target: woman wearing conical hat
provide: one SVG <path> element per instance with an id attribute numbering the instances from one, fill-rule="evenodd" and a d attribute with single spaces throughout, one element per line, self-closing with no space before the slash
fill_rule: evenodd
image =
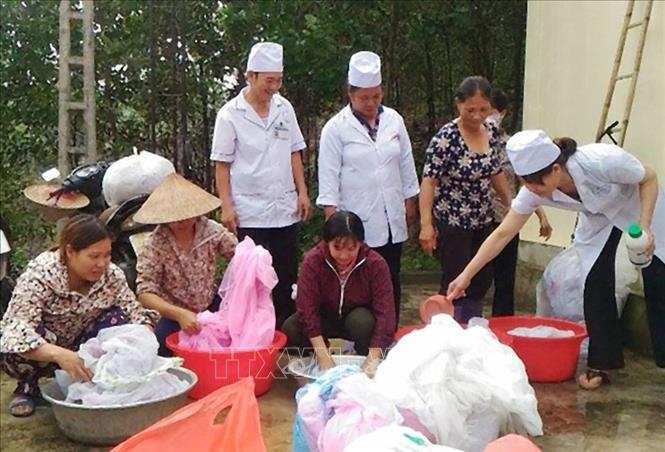
<path id="1" fill-rule="evenodd" d="M 157 228 L 152 232 L 139 254 L 137 266 L 137 293 L 139 301 L 147 308 L 158 310 L 162 317 L 154 330 L 160 344 L 160 355 L 171 355 L 164 343 L 168 335 L 181 329 L 191 333 L 198 331 L 200 327 L 196 319 L 196 313 L 206 310 L 216 311 L 219 307 L 219 298 L 215 295 L 214 284 L 217 259 L 221 256 L 231 258 L 238 239 L 223 226 L 204 215 L 220 207 L 219 199 L 177 174 L 170 174 L 155 190 L 134 217 L 135 221 L 146 224 L 158 224 Z"/>

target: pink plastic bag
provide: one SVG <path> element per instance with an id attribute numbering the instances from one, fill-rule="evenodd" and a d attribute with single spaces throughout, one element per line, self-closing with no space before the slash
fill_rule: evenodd
<path id="1" fill-rule="evenodd" d="M 180 346 L 198 350 L 213 350 L 217 351 L 265 348 L 272 344 L 275 331 L 275 312 L 270 293 L 279 280 L 272 266 L 272 256 L 265 248 L 256 245 L 248 235 L 236 248 L 235 253 L 225 273 L 218 292 L 222 300 L 218 313 L 199 313 L 197 318 L 203 327 L 198 334 L 191 335 L 181 331 L 179 336 Z"/>

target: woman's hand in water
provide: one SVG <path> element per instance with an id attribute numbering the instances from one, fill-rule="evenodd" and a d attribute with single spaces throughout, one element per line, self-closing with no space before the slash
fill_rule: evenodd
<path id="1" fill-rule="evenodd" d="M 58 352 L 56 358 L 56 362 L 60 368 L 66 371 L 73 380 L 78 381 L 89 381 L 92 379 L 93 375 L 91 371 L 85 367 L 84 362 L 75 351 L 63 349 Z"/>
<path id="2" fill-rule="evenodd" d="M 180 326 L 182 330 L 189 334 L 195 334 L 199 332 L 201 328 L 197 320 L 197 317 L 195 313 L 186 309 L 183 309 L 177 319 L 176 319 Z"/>
<path id="3" fill-rule="evenodd" d="M 332 368 L 336 366 L 336 364 L 328 351 L 324 351 L 326 352 L 317 353 L 316 359 L 317 361 L 317 365 L 320 370 L 327 370 Z"/>

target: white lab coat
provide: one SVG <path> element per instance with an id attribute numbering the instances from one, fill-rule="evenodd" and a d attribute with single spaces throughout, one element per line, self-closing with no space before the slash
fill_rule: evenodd
<path id="1" fill-rule="evenodd" d="M 289 226 L 299 221 L 297 210 L 297 195 L 291 163 L 291 154 L 305 148 L 305 143 L 293 108 L 287 100 L 278 94 L 274 95 L 271 101 L 268 119 L 265 123 L 245 100 L 244 89 L 241 93 L 223 106 L 217 114 L 212 144 L 211 161 L 231 162 L 230 177 L 232 202 L 239 219 L 239 226 L 243 228 L 273 228 Z"/>
<path id="2" fill-rule="evenodd" d="M 573 199 L 556 189 L 549 197 L 540 197 L 523 186 L 512 204 L 512 209 L 521 214 L 529 215 L 541 204 L 579 212 L 578 221 L 575 232 L 574 245 L 578 250 L 582 263 L 582 271 L 585 279 L 606 243 L 614 226 L 625 232 L 631 223 L 639 222 L 641 206 L 638 183 L 644 178 L 645 170 L 642 164 L 633 156 L 617 146 L 599 143 L 580 146 L 567 162 L 566 166 L 575 184 L 581 202 Z M 665 192 L 660 186 L 651 226 L 651 230 L 655 237 L 656 255 L 665 263 Z"/>
<path id="3" fill-rule="evenodd" d="M 335 206 L 340 210 L 352 211 L 362 219 L 365 230 L 365 241 L 371 247 L 378 247 L 387 244 L 390 230 L 393 244 L 407 240 L 408 236 L 405 207 L 405 200 L 419 194 L 419 186 L 409 136 L 401 116 L 394 110 L 384 106 L 380 118 L 376 142 L 371 139 L 367 130 L 353 114 L 350 106 L 346 106 L 326 123 L 322 131 L 318 160 L 319 195 L 316 203 L 320 206 Z"/>

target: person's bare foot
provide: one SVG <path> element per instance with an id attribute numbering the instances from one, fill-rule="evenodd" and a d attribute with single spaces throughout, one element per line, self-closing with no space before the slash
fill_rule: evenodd
<path id="1" fill-rule="evenodd" d="M 578 378 L 578 383 L 581 388 L 588 390 L 594 390 L 598 388 L 604 384 L 610 384 L 609 374 L 608 372 L 594 369 L 588 369 L 587 371 L 581 374 Z"/>

